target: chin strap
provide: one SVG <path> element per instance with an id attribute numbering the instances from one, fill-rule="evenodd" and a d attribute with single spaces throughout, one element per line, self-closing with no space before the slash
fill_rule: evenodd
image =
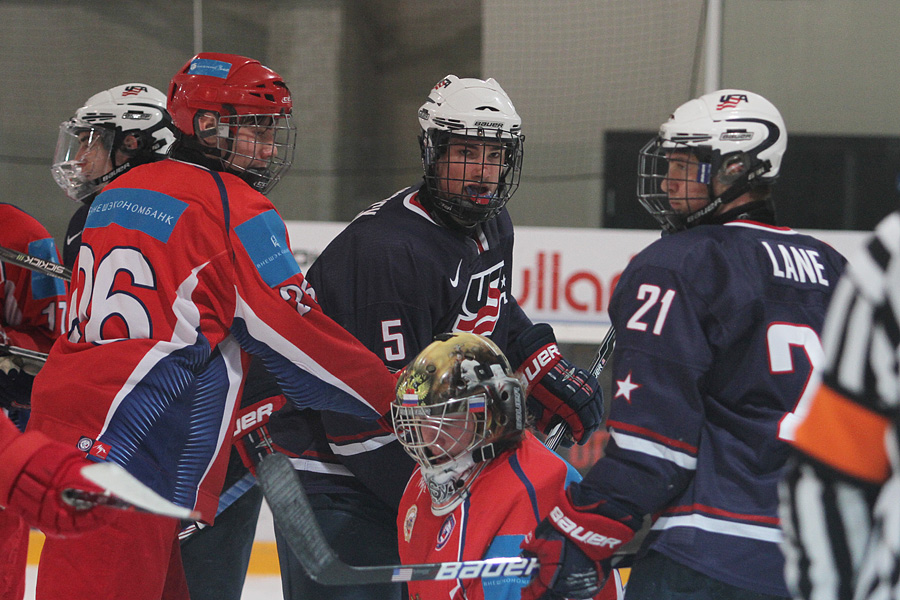
<path id="1" fill-rule="evenodd" d="M 454 219 L 438 206 L 426 181 L 420 188 L 418 194 L 419 201 L 425 208 L 432 219 L 440 225 L 452 231 L 457 231 L 469 235 L 475 230 L 477 224 L 469 226 L 465 226 Z"/>
<path id="2" fill-rule="evenodd" d="M 476 464 L 482 462 L 486 462 L 498 456 L 507 450 L 513 448 L 518 444 L 518 440 L 505 439 L 501 439 L 475 449 L 472 453 L 473 460 Z"/>
<path id="3" fill-rule="evenodd" d="M 130 159 L 112 170 L 101 176 L 90 181 L 90 185 L 97 187 L 104 186 L 108 183 L 134 166 L 135 166 Z"/>
<path id="4" fill-rule="evenodd" d="M 174 159 L 192 163 L 208 168 L 212 171 L 221 172 L 225 170 L 222 159 L 208 153 L 209 150 L 215 150 L 219 152 L 216 148 L 204 146 L 194 137 L 182 134 L 171 147 L 169 156 Z"/>
<path id="5" fill-rule="evenodd" d="M 751 169 L 741 175 L 718 197 L 713 197 L 713 183 L 708 184 L 710 201 L 708 205 L 686 217 L 685 222 L 688 228 L 709 222 L 708 217 L 712 217 L 720 207 L 726 206 L 751 189 L 756 181 L 771 169 L 771 162 L 767 160 L 761 162 Z"/>

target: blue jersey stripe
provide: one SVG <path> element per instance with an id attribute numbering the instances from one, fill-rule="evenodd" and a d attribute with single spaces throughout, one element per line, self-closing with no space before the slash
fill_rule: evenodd
<path id="1" fill-rule="evenodd" d="M 269 210 L 237 226 L 234 230 L 243 246 L 254 263 L 262 278 L 270 287 L 274 287 L 300 272 L 300 268 L 287 242 L 285 227 L 284 223 L 275 210 Z"/>
<path id="2" fill-rule="evenodd" d="M 36 300 L 65 295 L 65 287 L 63 281 L 59 278 L 42 273 L 31 271 L 31 279 L 32 297 Z M 28 254 L 59 265 L 58 257 L 55 244 L 52 238 L 44 238 L 46 239 L 34 240 L 28 244 Z"/>
<path id="3" fill-rule="evenodd" d="M 188 203 L 162 193 L 142 189 L 119 188 L 106 191 L 100 194 L 91 206 L 85 224 L 85 229 L 100 228 L 114 223 L 126 229 L 142 232 L 162 242 L 166 243 L 183 212 L 187 209 Z"/>

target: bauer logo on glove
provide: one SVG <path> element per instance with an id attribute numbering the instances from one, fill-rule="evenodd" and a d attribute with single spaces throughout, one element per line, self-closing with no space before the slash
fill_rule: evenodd
<path id="1" fill-rule="evenodd" d="M 588 530 L 577 524 L 565 515 L 563 511 L 560 507 L 556 506 L 551 511 L 550 516 L 551 520 L 555 523 L 558 529 L 574 540 L 585 544 L 602 548 L 606 547 L 613 549 L 622 544 L 623 540 L 602 535 L 598 533 Z"/>

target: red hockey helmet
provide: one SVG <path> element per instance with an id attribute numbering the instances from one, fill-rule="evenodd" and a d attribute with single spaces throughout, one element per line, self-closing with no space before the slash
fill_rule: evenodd
<path id="1" fill-rule="evenodd" d="M 254 114 L 292 114 L 292 102 L 289 89 L 280 76 L 257 60 L 237 55 L 220 53 L 200 53 L 188 61 L 171 80 L 168 92 L 168 109 L 177 128 L 188 135 L 195 135 L 193 119 L 199 109 L 225 114 L 249 115 Z"/>
<path id="2" fill-rule="evenodd" d="M 185 135 L 195 138 L 217 136 L 215 145 L 199 147 L 203 152 L 222 161 L 223 169 L 235 172 L 255 188 L 264 193 L 270 190 L 291 165 L 296 140 L 296 130 L 291 123 L 292 103 L 290 91 L 282 78 L 257 60 L 237 55 L 220 53 L 200 53 L 188 61 L 171 80 L 168 91 L 167 106 L 176 127 Z M 275 139 L 268 144 L 272 154 L 266 153 L 265 166 L 247 165 L 248 161 L 258 162 L 258 155 L 240 154 L 234 142 L 239 127 L 251 127 L 258 132 L 262 129 L 268 129 Z M 211 113 L 217 117 L 217 127 L 199 136 L 198 117 Z M 235 159 L 236 155 L 247 160 Z"/>

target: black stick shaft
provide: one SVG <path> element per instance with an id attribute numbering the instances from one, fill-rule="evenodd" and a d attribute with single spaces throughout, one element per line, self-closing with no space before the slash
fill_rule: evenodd
<path id="1" fill-rule="evenodd" d="M 539 566 L 536 558 L 510 557 L 456 562 L 398 565 L 352 566 L 342 562 L 331 547 L 321 530 L 301 484 L 287 456 L 277 453 L 264 457 L 257 467 L 257 477 L 278 528 L 287 540 L 290 547 L 311 578 L 323 585 L 368 584 L 426 580 L 466 579 L 496 577 L 530 577 Z"/>
<path id="2" fill-rule="evenodd" d="M 599 378 L 600 374 L 606 365 L 614 349 L 616 336 L 614 327 L 610 326 L 598 349 L 596 357 L 590 368 L 590 372 L 595 378 Z M 546 438 L 545 445 L 552 450 L 555 450 L 564 437 L 570 433 L 568 425 L 564 421 L 560 421 L 551 431 Z"/>
<path id="3" fill-rule="evenodd" d="M 5 262 L 40 273 L 65 280 L 66 282 L 71 281 L 71 270 L 57 263 L 4 247 L 0 246 L 0 261 Z"/>

